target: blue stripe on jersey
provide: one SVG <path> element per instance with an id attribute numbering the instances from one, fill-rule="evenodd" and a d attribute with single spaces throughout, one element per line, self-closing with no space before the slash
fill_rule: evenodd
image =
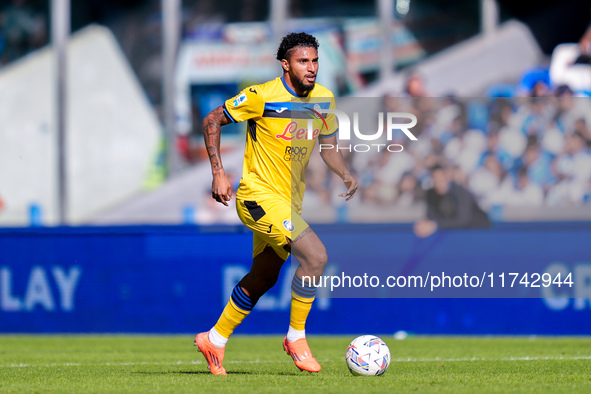
<path id="1" fill-rule="evenodd" d="M 282 111 L 288 110 L 291 111 L 292 106 L 292 102 L 266 102 L 264 108 L 265 110 Z"/>
<path id="2" fill-rule="evenodd" d="M 317 104 L 322 109 L 330 109 L 330 102 L 312 102 L 308 103 L 290 102 L 266 102 L 265 105 L 264 110 L 278 111 L 279 113 L 285 111 L 307 111 L 307 108 L 314 108 Z"/>
<path id="3" fill-rule="evenodd" d="M 242 289 L 239 284 L 234 287 L 231 298 L 236 305 L 241 309 L 245 311 L 251 311 L 254 306 L 249 296 L 246 295 Z"/>
<path id="4" fill-rule="evenodd" d="M 326 138 L 334 136 L 338 133 L 338 128 L 335 132 L 329 135 L 320 135 L 319 138 Z"/>
<path id="5" fill-rule="evenodd" d="M 307 97 L 310 92 L 308 91 L 306 95 L 302 96 L 300 96 L 292 89 L 287 84 L 284 79 L 284 76 L 281 76 L 281 80 L 284 86 L 288 92 L 294 96 L 299 97 Z"/>
<path id="6" fill-rule="evenodd" d="M 233 123 L 237 123 L 235 119 L 230 115 L 226 108 L 225 103 L 222 106 L 223 110 L 226 115 Z"/>

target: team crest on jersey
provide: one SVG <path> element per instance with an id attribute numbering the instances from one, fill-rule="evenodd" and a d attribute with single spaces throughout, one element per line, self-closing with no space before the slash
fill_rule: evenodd
<path id="1" fill-rule="evenodd" d="M 284 228 L 288 231 L 294 231 L 295 227 L 291 221 L 289 220 L 284 220 L 283 223 Z"/>
<path id="2" fill-rule="evenodd" d="M 238 97 L 233 100 L 233 106 L 236 107 L 247 101 L 247 97 L 245 93 L 241 93 Z"/>

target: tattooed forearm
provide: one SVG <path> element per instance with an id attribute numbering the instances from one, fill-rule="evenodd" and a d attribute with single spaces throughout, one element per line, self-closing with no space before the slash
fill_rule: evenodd
<path id="1" fill-rule="evenodd" d="M 203 124 L 203 131 L 206 149 L 209 157 L 213 174 L 223 171 L 223 167 L 220 154 L 221 126 L 231 123 L 225 114 L 221 105 L 209 113 L 205 118 Z"/>

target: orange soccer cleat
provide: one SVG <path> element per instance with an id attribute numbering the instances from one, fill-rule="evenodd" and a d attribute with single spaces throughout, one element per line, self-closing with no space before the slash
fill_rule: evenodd
<path id="1" fill-rule="evenodd" d="M 293 358 L 294 362 L 298 368 L 302 371 L 314 372 L 318 372 L 322 369 L 320 365 L 313 356 L 305 338 L 301 338 L 293 342 L 289 342 L 286 337 L 283 342 L 283 347 L 287 354 Z"/>
<path id="2" fill-rule="evenodd" d="M 208 364 L 208 368 L 212 374 L 217 375 L 225 375 L 227 374 L 225 369 L 222 365 L 224 357 L 225 347 L 219 348 L 212 344 L 209 339 L 209 332 L 204 332 L 197 334 L 195 340 L 194 345 L 198 347 L 198 351 L 203 354 Z"/>

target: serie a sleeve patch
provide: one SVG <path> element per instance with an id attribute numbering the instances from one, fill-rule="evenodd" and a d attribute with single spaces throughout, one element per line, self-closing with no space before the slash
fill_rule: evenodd
<path id="1" fill-rule="evenodd" d="M 233 101 L 233 107 L 236 107 L 242 104 L 248 100 L 248 98 L 245 93 L 241 93 L 240 95 L 236 97 Z"/>

